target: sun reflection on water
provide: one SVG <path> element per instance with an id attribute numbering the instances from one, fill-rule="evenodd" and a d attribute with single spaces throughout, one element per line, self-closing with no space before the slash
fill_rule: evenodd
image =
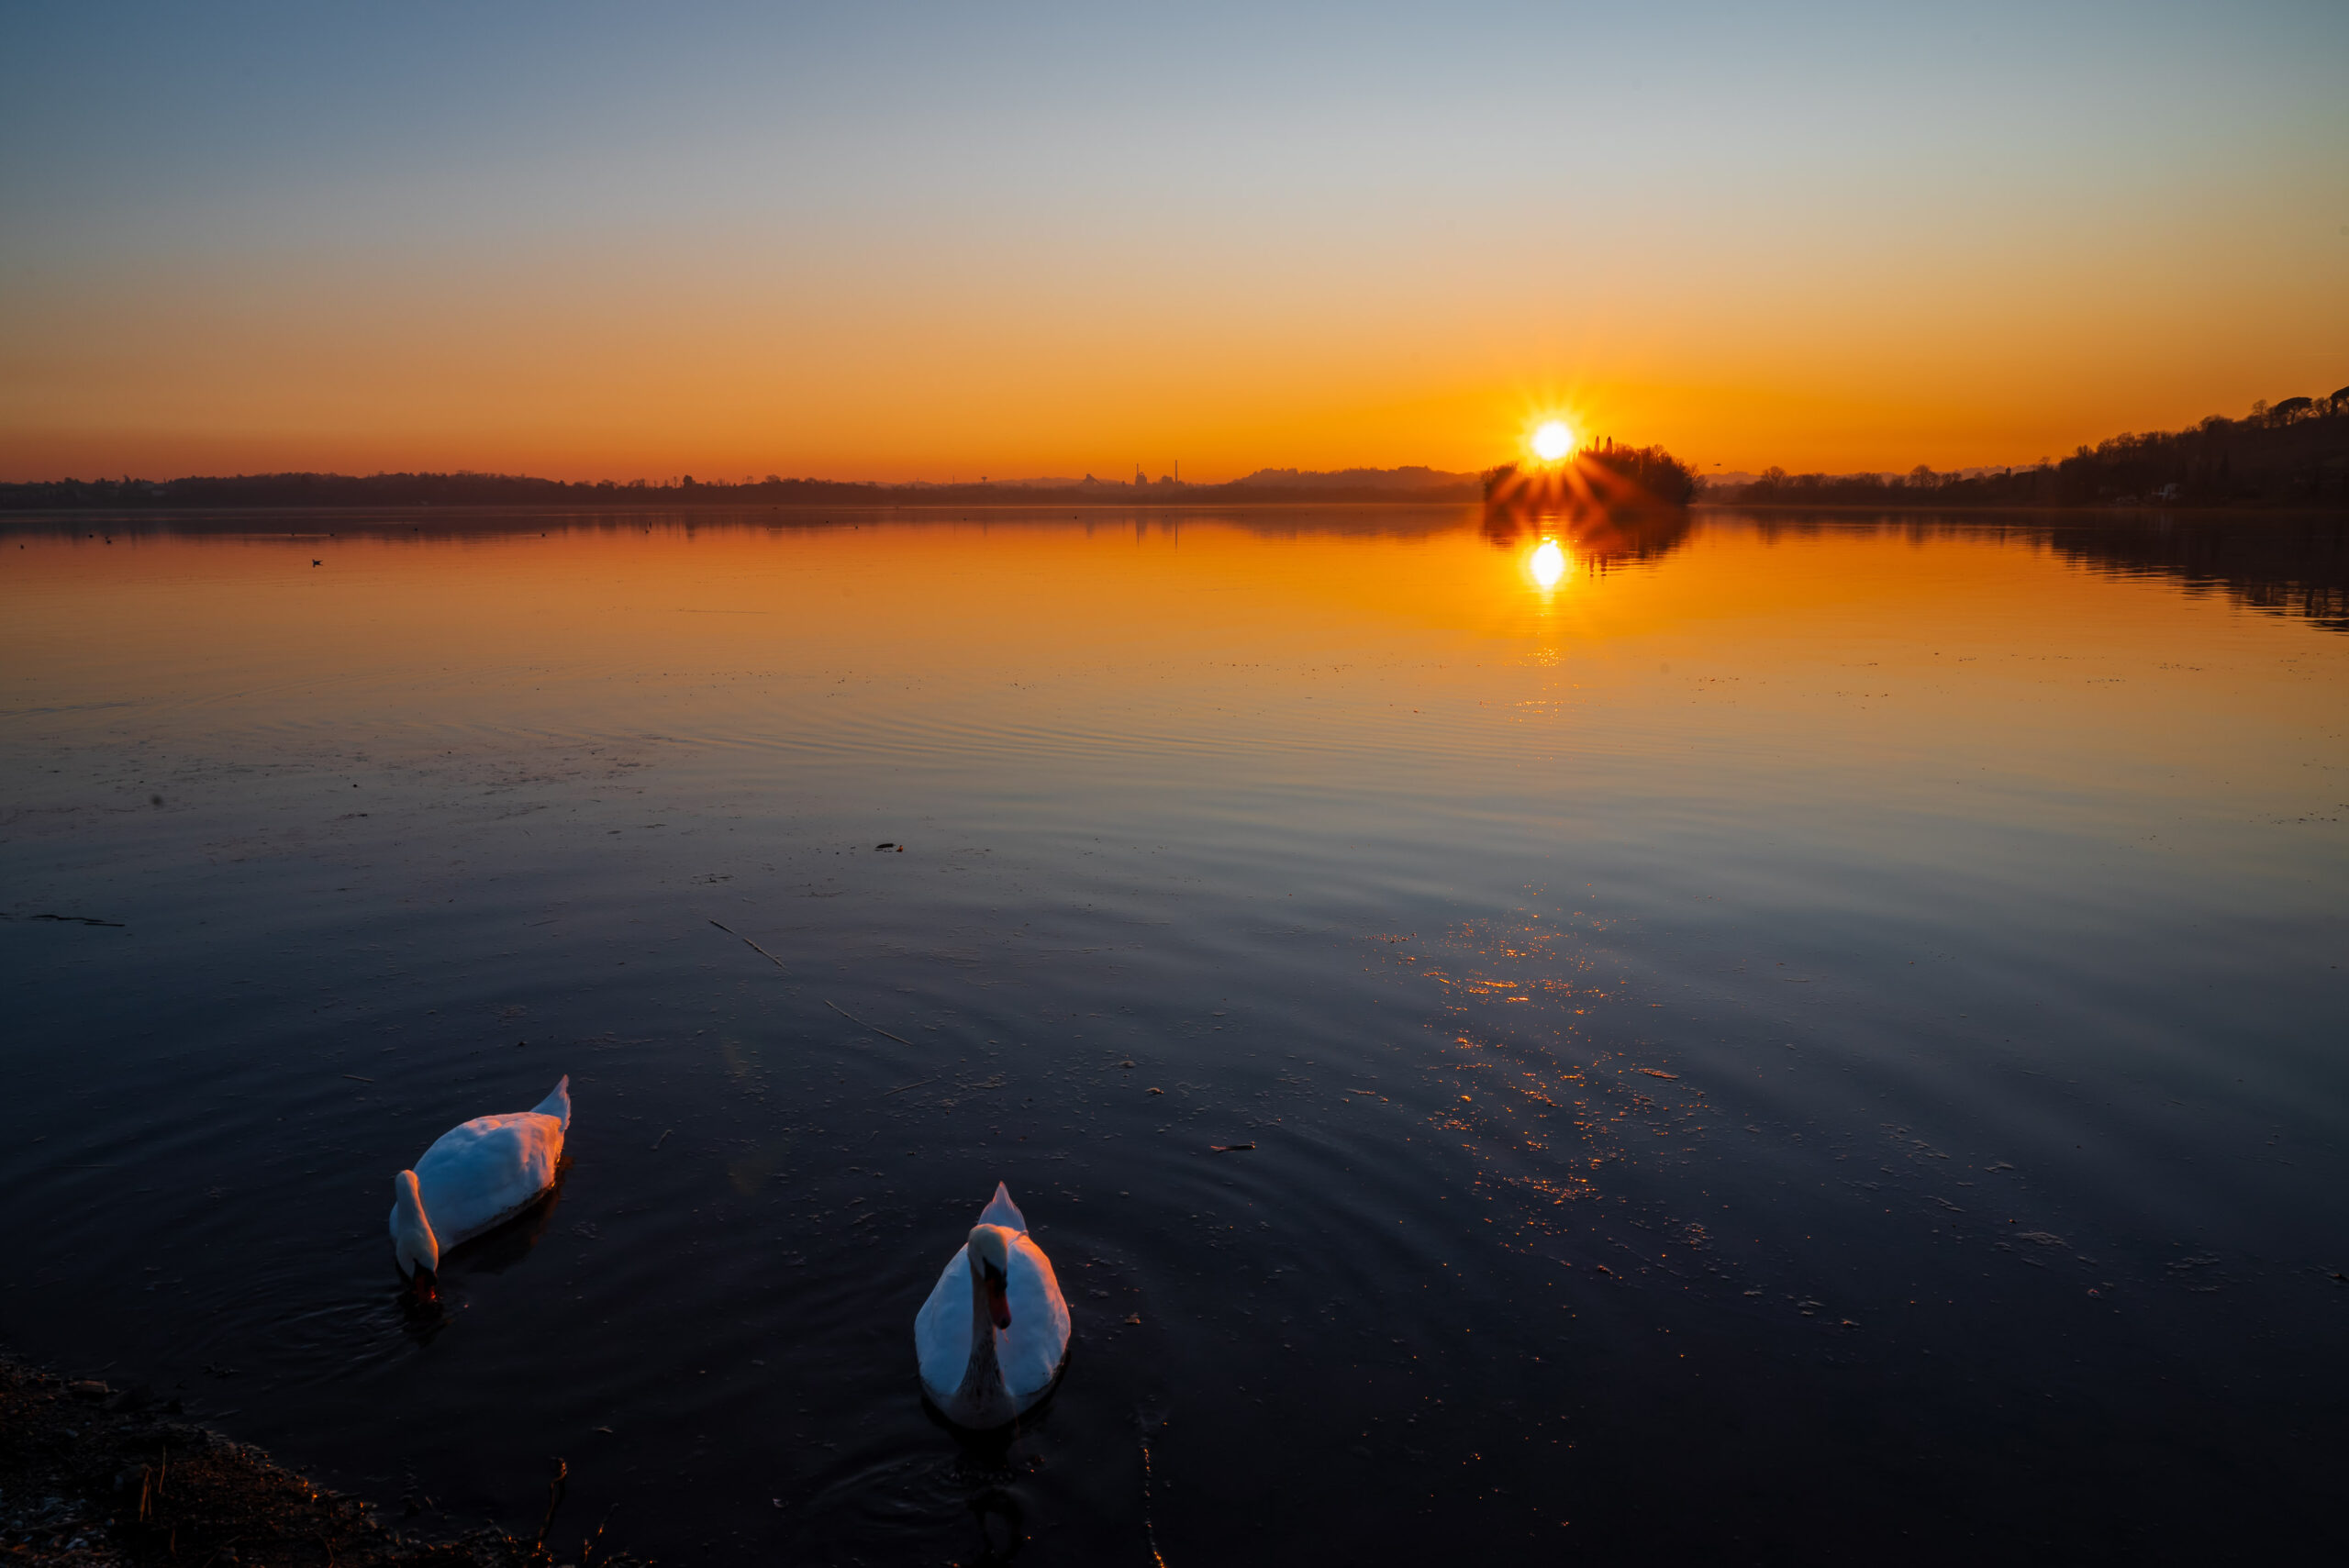
<path id="1" fill-rule="evenodd" d="M 1568 573 L 1571 563 L 1564 551 L 1554 539 L 1543 539 L 1531 552 L 1528 561 L 1528 569 L 1539 586 L 1546 591 L 1555 589 Z"/>

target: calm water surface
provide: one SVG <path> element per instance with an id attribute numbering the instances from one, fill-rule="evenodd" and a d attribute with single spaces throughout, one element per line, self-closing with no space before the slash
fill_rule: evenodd
<path id="1" fill-rule="evenodd" d="M 1566 539 L 1564 576 L 1538 581 L 1533 540 L 1447 511 L 970 517 L 575 517 L 22 523 L 0 537 L 0 1168 L 11 1269 L 0 1337 L 22 1353 L 181 1394 L 194 1413 L 436 1525 L 534 1524 L 553 1455 L 574 1477 L 563 1521 L 671 1562 L 974 1562 L 1016 1528 L 1032 1564 L 1628 1561 L 1708 1552 L 1741 1562 L 2210 1559 L 2267 1540 L 2334 1540 L 2349 1392 L 2349 622 L 2338 524 L 1755 520 Z M 1007 1449 L 967 1449 L 924 1416 L 910 1359 L 913 1312 L 999 1177 L 1022 1204 L 1071 1296 L 1076 1341 L 1061 1394 Z M 566 1178 L 546 1209 L 449 1260 L 440 1317 L 404 1310 L 384 1230 L 391 1175 L 456 1120 L 532 1104 L 565 1072 L 577 1105 Z"/>

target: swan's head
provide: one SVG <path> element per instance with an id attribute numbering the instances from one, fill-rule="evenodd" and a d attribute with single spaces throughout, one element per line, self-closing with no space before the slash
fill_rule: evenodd
<path id="1" fill-rule="evenodd" d="M 393 1227 L 396 1261 L 402 1273 L 416 1279 L 419 1285 L 429 1290 L 439 1263 L 439 1243 L 423 1207 L 417 1176 L 412 1170 L 405 1170 L 395 1175 L 395 1212 Z"/>
<path id="2" fill-rule="evenodd" d="M 994 1325 L 999 1330 L 1008 1329 L 1012 1321 L 1007 1296 L 1009 1254 L 1015 1233 L 1005 1227 L 984 1223 L 972 1229 L 967 1244 L 974 1293 L 984 1296 Z"/>

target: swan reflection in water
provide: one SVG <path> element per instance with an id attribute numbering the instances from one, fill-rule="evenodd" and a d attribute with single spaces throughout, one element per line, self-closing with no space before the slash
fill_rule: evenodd
<path id="1" fill-rule="evenodd" d="M 445 1253 L 435 1291 L 420 1291 L 405 1280 L 395 1294 L 407 1333 L 428 1341 L 451 1321 L 443 1298 L 454 1296 L 462 1307 L 467 1281 L 477 1275 L 500 1275 L 519 1264 L 543 1240 L 562 1200 L 563 1182 L 572 1163 L 567 1154 L 557 1165 L 553 1182 L 539 1199 L 510 1219 Z"/>
<path id="2" fill-rule="evenodd" d="M 990 1489 L 971 1498 L 968 1505 L 980 1536 L 979 1554 L 972 1560 L 974 1568 L 987 1568 L 1012 1561 L 1025 1541 L 1024 1513 L 1015 1496 L 1002 1489 Z"/>
<path id="3" fill-rule="evenodd" d="M 926 1418 L 953 1439 L 956 1451 L 942 1478 L 948 1496 L 959 1496 L 980 1537 L 975 1556 L 961 1560 L 972 1565 L 1008 1563 L 1019 1553 L 1026 1540 L 1024 1510 L 1013 1487 L 1040 1462 L 1034 1457 L 1016 1458 L 1011 1451 L 1020 1439 L 1039 1434 L 1049 1427 L 1052 1405 L 1049 1397 L 1023 1414 L 1012 1424 L 988 1430 L 974 1430 L 956 1424 L 926 1397 L 921 1403 Z"/>

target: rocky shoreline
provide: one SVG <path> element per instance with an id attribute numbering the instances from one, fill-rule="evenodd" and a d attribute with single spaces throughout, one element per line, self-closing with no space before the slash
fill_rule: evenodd
<path id="1" fill-rule="evenodd" d="M 600 1528 L 573 1551 L 559 1556 L 549 1542 L 565 1483 L 560 1473 L 551 1485 L 546 1523 L 535 1540 L 484 1527 L 451 1539 L 428 1540 L 395 1529 L 369 1501 L 319 1487 L 253 1447 L 181 1418 L 179 1401 L 160 1399 L 145 1389 L 68 1378 L 0 1357 L 0 1557 L 12 1563 L 74 1565 L 184 1565 L 187 1568 L 381 1568 L 425 1563 L 445 1568 L 648 1568 L 638 1559 L 606 1548 Z"/>

